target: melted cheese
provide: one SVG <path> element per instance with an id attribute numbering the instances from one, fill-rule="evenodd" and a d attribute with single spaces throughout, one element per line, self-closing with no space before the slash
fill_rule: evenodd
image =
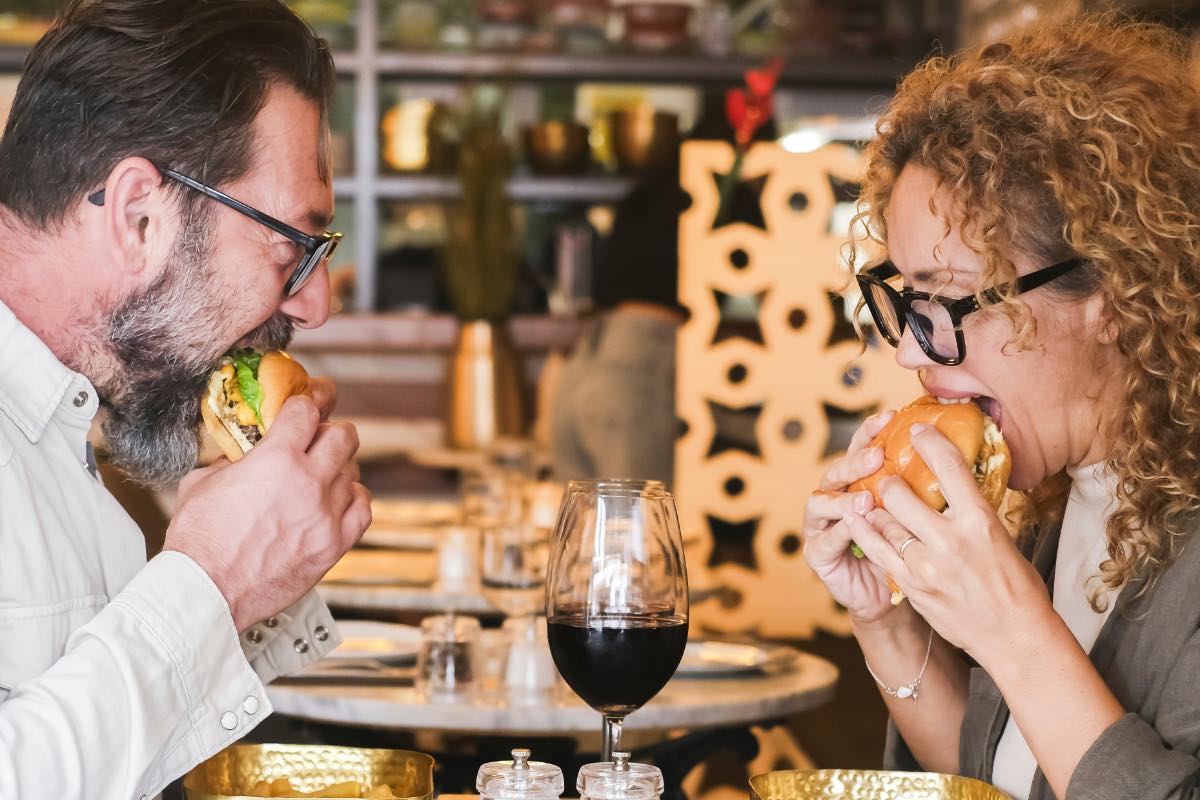
<path id="1" fill-rule="evenodd" d="M 244 453 L 248 452 L 253 446 L 239 427 L 236 416 L 230 416 L 228 405 L 231 398 L 226 394 L 229 384 L 226 373 L 226 369 L 232 370 L 232 366 L 225 366 L 211 377 L 207 400 L 209 408 Z M 243 402 L 239 402 L 239 407 L 249 407 Z"/>

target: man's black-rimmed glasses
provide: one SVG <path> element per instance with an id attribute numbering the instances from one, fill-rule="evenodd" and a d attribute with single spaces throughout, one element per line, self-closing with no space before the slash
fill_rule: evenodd
<path id="1" fill-rule="evenodd" d="M 289 277 L 284 287 L 284 296 L 289 297 L 298 293 L 316 270 L 328 262 L 342 238 L 342 234 L 327 231 L 317 236 L 307 234 L 230 196 L 199 181 L 169 169 L 159 169 L 162 175 L 201 193 L 273 230 L 304 249 L 302 258 Z M 105 201 L 105 189 L 88 196 L 88 201 L 102 207 Z"/>
<path id="2" fill-rule="evenodd" d="M 887 282 L 901 273 L 889 260 L 856 276 L 865 302 L 880 333 L 894 347 L 898 347 L 906 327 L 911 328 L 915 338 L 924 353 L 936 363 L 952 366 L 962 364 L 966 354 L 962 323 L 964 318 L 980 309 L 980 301 L 975 295 L 956 299 L 948 299 L 907 288 L 897 289 Z M 1021 277 L 1013 284 L 1018 295 L 1035 289 L 1084 265 L 1085 259 L 1074 258 L 1038 270 Z M 987 302 L 998 302 L 1001 296 L 995 288 L 981 293 Z"/>

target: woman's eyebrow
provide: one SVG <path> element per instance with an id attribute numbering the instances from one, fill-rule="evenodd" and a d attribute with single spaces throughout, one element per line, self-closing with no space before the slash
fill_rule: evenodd
<path id="1" fill-rule="evenodd" d="M 909 275 L 910 279 L 915 283 L 938 283 L 947 284 L 953 282 L 953 280 L 960 271 L 949 265 L 938 265 L 940 266 L 913 270 Z"/>

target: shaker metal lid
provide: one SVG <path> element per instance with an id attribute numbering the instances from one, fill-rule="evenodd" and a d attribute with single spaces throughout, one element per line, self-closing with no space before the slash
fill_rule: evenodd
<path id="1" fill-rule="evenodd" d="M 600 762 L 586 765 L 579 770 L 576 788 L 581 797 L 593 800 L 655 800 L 663 793 L 664 785 L 661 771 L 656 766 L 631 762 L 629 752 L 613 752 L 613 762 Z"/>
<path id="2" fill-rule="evenodd" d="M 531 750 L 523 748 L 512 750 L 512 760 L 491 762 L 482 765 L 477 774 L 476 789 L 483 797 L 495 800 L 553 800 L 561 796 L 565 788 L 562 770 L 557 766 L 543 762 L 530 761 Z"/>

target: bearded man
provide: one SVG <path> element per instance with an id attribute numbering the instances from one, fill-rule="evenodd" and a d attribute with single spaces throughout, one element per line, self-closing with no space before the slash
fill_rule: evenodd
<path id="1" fill-rule="evenodd" d="M 335 77 L 328 49 L 280 0 L 73 0 L 29 57 L 0 146 L 0 401 L 0 798 L 119 800 L 150 797 L 197 763 L 241 737 L 272 711 L 263 684 L 318 658 L 339 642 L 332 619 L 311 588 L 370 524 L 369 493 L 358 481 L 356 433 L 349 425 L 325 422 L 335 394 L 329 382 L 316 381 L 314 397 L 289 399 L 265 440 L 241 461 L 196 469 L 200 394 L 223 353 L 236 346 L 284 347 L 294 328 L 323 325 L 329 310 L 328 257 L 339 236 L 325 232 L 333 211 L 326 112 Z M 98 480 L 86 438 L 95 418 L 101 421 L 112 459 L 134 478 L 154 488 L 179 484 L 177 506 L 161 553 L 146 562 L 142 534 Z"/>

